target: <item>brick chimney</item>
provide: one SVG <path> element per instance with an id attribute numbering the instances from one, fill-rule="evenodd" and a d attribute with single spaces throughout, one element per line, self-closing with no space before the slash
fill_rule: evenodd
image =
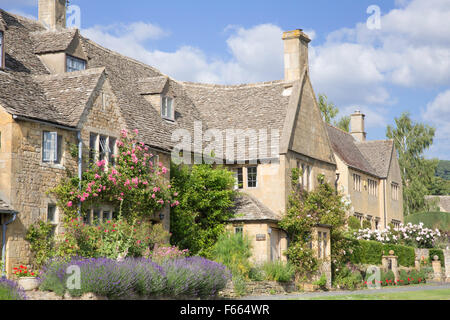
<path id="1" fill-rule="evenodd" d="M 66 0 L 39 0 L 39 21 L 45 25 L 47 29 L 52 30 L 60 30 L 66 28 Z"/>
<path id="2" fill-rule="evenodd" d="M 362 142 L 366 140 L 365 123 L 365 115 L 363 114 L 358 110 L 355 113 L 351 115 L 351 133 L 353 137 Z"/>
<path id="3" fill-rule="evenodd" d="M 311 39 L 300 29 L 286 32 L 283 33 L 284 47 L 285 76 L 285 81 L 290 81 L 299 80 L 303 73 L 305 69 L 309 69 L 308 62 L 308 46 Z"/>

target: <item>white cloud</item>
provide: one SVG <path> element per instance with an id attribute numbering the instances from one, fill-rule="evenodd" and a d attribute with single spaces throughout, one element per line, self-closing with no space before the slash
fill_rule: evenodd
<path id="1" fill-rule="evenodd" d="M 211 59 L 201 49 L 189 46 L 182 46 L 174 52 L 165 52 L 158 50 L 150 50 L 145 47 L 145 42 L 158 39 L 169 34 L 155 25 L 140 22 L 129 25 L 116 25 L 104 27 L 99 26 L 82 30 L 83 35 L 111 49 L 139 60 L 156 67 L 165 73 L 179 80 L 219 83 L 233 83 L 256 82 L 265 79 L 281 79 L 283 74 L 283 47 L 281 37 L 282 29 L 272 24 L 263 24 L 247 29 L 241 27 L 231 26 L 226 27 L 227 32 L 232 32 L 227 41 L 228 46 L 231 56 L 229 60 Z"/>
<path id="2" fill-rule="evenodd" d="M 33 15 L 23 12 L 22 10 L 16 9 L 12 8 L 14 9 L 8 9 L 7 11 L 10 13 L 24 17 L 29 19 L 36 20 L 37 20 L 37 17 Z"/>
<path id="3" fill-rule="evenodd" d="M 422 112 L 422 118 L 432 125 L 436 128 L 436 132 L 434 144 L 430 150 L 430 155 L 443 157 L 444 156 L 448 159 L 450 159 L 450 89 L 437 95 L 435 99 L 427 105 L 427 109 Z"/>

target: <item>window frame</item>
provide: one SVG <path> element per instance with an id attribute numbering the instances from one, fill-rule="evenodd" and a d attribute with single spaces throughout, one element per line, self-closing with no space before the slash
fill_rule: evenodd
<path id="1" fill-rule="evenodd" d="M 233 168 L 233 171 L 235 180 L 235 184 L 234 189 L 236 190 L 240 190 L 244 189 L 244 180 L 243 182 L 244 177 L 243 168 L 241 167 L 237 167 L 239 168 Z"/>
<path id="2" fill-rule="evenodd" d="M 88 212 L 88 216 L 83 218 L 85 218 L 85 223 L 89 225 L 93 225 L 97 226 L 108 221 L 110 221 L 114 219 L 116 211 L 114 207 L 107 205 L 101 205 L 99 206 L 90 208 Z M 108 213 L 108 216 L 104 216 L 105 213 Z M 98 218 L 98 221 L 95 220 Z M 97 215 L 98 212 L 98 217 Z"/>
<path id="3" fill-rule="evenodd" d="M 66 54 L 65 65 L 65 69 L 67 73 L 81 71 L 83 71 L 87 69 L 87 61 L 83 59 L 78 58 L 68 54 Z M 84 64 L 84 68 L 82 69 L 75 69 L 71 67 L 69 71 L 69 60 L 71 60 L 77 62 L 81 62 Z"/>
<path id="4" fill-rule="evenodd" d="M 391 196 L 392 200 L 397 201 L 399 200 L 399 184 L 395 183 L 396 182 L 391 182 Z"/>
<path id="5" fill-rule="evenodd" d="M 362 190 L 361 185 L 362 187 L 361 180 L 361 175 L 357 174 L 358 173 L 354 173 L 352 174 L 353 178 L 353 190 L 358 192 L 362 192 Z"/>
<path id="6" fill-rule="evenodd" d="M 41 159 L 42 163 L 49 164 L 58 165 L 62 165 L 63 155 L 63 136 L 57 133 L 59 132 L 55 131 L 51 131 L 43 130 L 42 133 L 42 154 Z M 54 153 L 52 158 L 52 154 L 50 154 L 50 159 L 49 159 L 45 157 L 46 153 L 46 141 L 47 134 L 53 135 L 55 137 L 55 141 L 50 141 L 55 144 L 49 152 Z"/>
<path id="7" fill-rule="evenodd" d="M 89 139 L 89 162 L 92 166 L 92 164 L 99 160 L 106 160 L 106 167 L 110 166 L 115 167 L 116 163 L 113 156 L 116 156 L 118 151 L 117 144 L 118 138 L 104 134 L 94 132 L 90 132 Z M 105 141 L 104 145 L 107 149 L 101 152 L 101 139 L 105 137 Z M 115 141 L 113 145 L 111 145 L 111 141 Z M 94 148 L 92 148 L 92 143 L 94 144 Z M 110 148 L 113 147 L 113 150 Z"/>
<path id="8" fill-rule="evenodd" d="M 374 180 L 369 178 L 368 181 L 368 189 L 369 195 L 373 196 L 378 197 L 378 181 Z"/>
<path id="9" fill-rule="evenodd" d="M 175 121 L 175 99 L 172 97 L 164 95 L 161 95 L 161 108 L 160 113 L 162 118 L 166 120 L 173 121 Z M 167 109 L 167 102 L 169 101 L 171 102 L 170 107 L 170 114 L 168 114 Z M 166 106 L 166 113 L 163 113 L 164 106 Z"/>
<path id="10" fill-rule="evenodd" d="M 247 188 L 257 188 L 258 186 L 258 166 L 251 166 L 247 167 Z M 255 175 L 254 179 L 250 180 L 250 175 L 254 175 L 253 174 Z M 249 171 L 255 169 L 255 173 L 252 173 Z M 252 182 L 252 185 L 249 183 Z M 253 185 L 254 182 L 254 187 Z"/>

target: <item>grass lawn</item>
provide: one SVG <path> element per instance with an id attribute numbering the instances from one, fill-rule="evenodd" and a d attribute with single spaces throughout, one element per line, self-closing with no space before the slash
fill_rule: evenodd
<path id="1" fill-rule="evenodd" d="M 408 292 L 392 292 L 388 293 L 372 294 L 355 294 L 349 295 L 329 296 L 317 297 L 308 299 L 311 300 L 450 300 L 450 289 L 439 289 L 435 290 L 412 291 Z"/>

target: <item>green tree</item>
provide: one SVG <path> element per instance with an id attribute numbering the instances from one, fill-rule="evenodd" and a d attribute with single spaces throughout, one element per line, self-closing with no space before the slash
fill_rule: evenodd
<path id="1" fill-rule="evenodd" d="M 435 174 L 437 164 L 437 160 L 429 160 L 424 158 L 424 151 L 432 145 L 435 133 L 435 128 L 420 123 L 416 123 L 411 120 L 410 114 L 406 112 L 399 117 L 395 119 L 396 127 L 387 126 L 387 137 L 393 140 L 398 154 L 402 177 L 403 189 L 404 211 L 406 215 L 423 210 L 426 206 L 425 197 L 428 193 L 428 189 Z"/>
<path id="2" fill-rule="evenodd" d="M 191 167 L 184 165 L 176 165 L 172 163 L 171 168 L 171 182 L 174 194 L 178 196 L 179 206 L 172 209 L 171 216 L 171 231 L 173 235 L 171 239 L 171 243 L 183 249 L 188 249 L 193 254 L 209 257 L 212 248 L 224 231 L 227 223 L 233 214 L 230 209 L 234 203 L 233 199 L 235 195 L 234 187 L 235 181 L 232 172 L 222 167 L 215 168 L 211 165 L 206 164 L 196 165 Z"/>
<path id="3" fill-rule="evenodd" d="M 339 112 L 339 109 L 335 106 L 333 102 L 329 102 L 327 96 L 323 94 L 319 94 L 318 101 L 320 110 L 323 116 L 325 122 L 331 124 L 331 120 L 335 118 Z"/>
<path id="4" fill-rule="evenodd" d="M 339 128 L 344 131 L 349 132 L 350 132 L 350 122 L 351 118 L 348 116 L 343 116 L 339 121 L 335 122 L 335 126 Z"/>
<path id="5" fill-rule="evenodd" d="M 339 112 L 339 110 L 333 102 L 329 102 L 327 96 L 323 94 L 319 94 L 318 98 L 318 102 L 319 108 L 322 114 L 324 121 L 329 124 L 332 124 L 332 120 L 335 119 Z M 350 116 L 343 116 L 337 121 L 333 121 L 333 125 L 347 132 L 351 131 L 350 130 Z"/>

